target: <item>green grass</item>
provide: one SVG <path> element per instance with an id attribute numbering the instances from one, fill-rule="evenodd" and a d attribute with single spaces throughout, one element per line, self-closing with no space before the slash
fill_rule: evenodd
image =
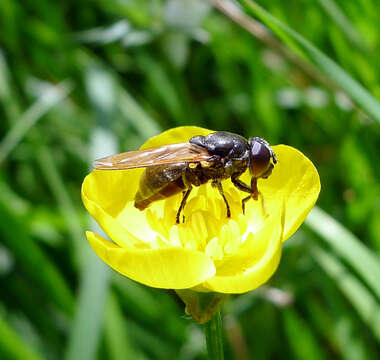
<path id="1" fill-rule="evenodd" d="M 266 138 L 271 144 L 286 143 L 298 148 L 313 160 L 321 176 L 322 190 L 318 203 L 302 229 L 286 243 L 280 268 L 269 284 L 294 299 L 284 307 L 269 296 L 268 288 L 231 298 L 225 307 L 226 328 L 225 349 L 227 359 L 253 358 L 258 359 L 377 359 L 380 355 L 380 334 L 378 318 L 380 295 L 380 164 L 378 160 L 380 132 L 380 69 L 377 62 L 380 40 L 378 3 L 374 0 L 264 1 L 240 0 L 234 3 L 249 19 L 266 25 L 266 39 L 253 35 L 202 0 L 149 0 L 74 2 L 25 1 L 1 0 L 0 9 L 0 359 L 206 359 L 205 350 L 200 329 L 184 316 L 183 305 L 171 292 L 148 288 L 124 278 L 108 269 L 91 253 L 83 232 L 92 226 L 80 200 L 80 187 L 93 159 L 112 152 L 135 149 L 147 138 L 173 126 L 194 125 Z"/>

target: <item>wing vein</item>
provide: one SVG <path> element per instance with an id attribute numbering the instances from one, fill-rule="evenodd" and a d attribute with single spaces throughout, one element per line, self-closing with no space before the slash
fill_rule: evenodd
<path id="1" fill-rule="evenodd" d="M 127 152 L 122 153 L 109 156 L 96 160 L 93 165 L 94 169 L 105 170 L 118 170 L 140 168 L 154 166 L 166 165 L 183 162 L 188 163 L 195 163 L 203 161 L 207 161 L 210 159 L 210 155 L 206 149 L 200 146 L 187 142 L 185 143 L 181 143 L 165 145 L 160 147 L 146 149 Z"/>

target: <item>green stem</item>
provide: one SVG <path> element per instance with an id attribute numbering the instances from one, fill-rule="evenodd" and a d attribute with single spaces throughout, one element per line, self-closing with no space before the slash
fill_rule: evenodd
<path id="1" fill-rule="evenodd" d="M 204 329 L 206 340 L 208 355 L 210 360 L 223 360 L 224 358 L 223 348 L 222 329 L 222 322 L 220 309 L 209 321 L 204 324 Z"/>

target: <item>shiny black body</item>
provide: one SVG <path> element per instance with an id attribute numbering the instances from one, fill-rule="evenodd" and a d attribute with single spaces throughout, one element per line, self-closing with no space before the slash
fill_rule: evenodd
<path id="1" fill-rule="evenodd" d="M 184 196 L 180 207 L 177 213 L 176 222 L 179 223 L 181 213 L 193 186 L 199 186 L 211 180 L 213 185 L 218 189 L 226 204 L 227 212 L 227 217 L 231 217 L 228 203 L 224 195 L 221 181 L 230 178 L 233 184 L 240 190 L 251 194 L 243 200 L 243 212 L 245 202 L 252 198 L 257 199 L 258 193 L 256 182 L 258 177 L 268 177 L 273 167 L 270 161 L 276 162 L 274 154 L 267 143 L 262 138 L 255 138 L 248 140 L 239 135 L 227 132 L 220 131 L 204 136 L 194 136 L 188 142 L 205 148 L 210 155 L 208 162 L 192 163 L 179 163 L 146 168 L 140 180 L 140 186 L 135 198 L 135 206 L 142 211 L 153 202 L 166 198 L 182 191 Z M 251 167 L 255 159 L 251 152 L 259 141 L 259 149 L 264 155 L 260 153 L 261 159 L 257 156 L 255 164 L 261 166 L 260 159 L 263 163 L 263 169 L 261 173 L 253 174 L 256 170 Z M 249 167 L 252 175 L 252 181 L 250 186 L 242 182 L 239 178 Z M 260 146 L 264 147 L 263 151 Z"/>

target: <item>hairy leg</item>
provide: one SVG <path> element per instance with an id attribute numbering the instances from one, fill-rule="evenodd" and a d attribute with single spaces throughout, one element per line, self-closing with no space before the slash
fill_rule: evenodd
<path id="1" fill-rule="evenodd" d="M 245 206 L 246 202 L 253 198 L 254 200 L 258 200 L 259 192 L 257 186 L 257 178 L 251 178 L 251 186 L 248 185 L 236 177 L 232 176 L 231 179 L 232 183 L 240 190 L 252 194 L 242 200 L 242 207 L 243 215 L 245 212 Z"/>
<path id="2" fill-rule="evenodd" d="M 183 192 L 183 197 L 179 208 L 177 212 L 176 219 L 176 224 L 179 224 L 180 222 L 180 215 L 184 208 L 186 204 L 186 202 L 189 196 L 192 189 L 191 186 L 188 190 L 184 191 Z M 183 220 L 184 222 L 184 217 Z"/>
<path id="3" fill-rule="evenodd" d="M 231 214 L 229 205 L 227 200 L 224 194 L 224 193 L 221 181 L 214 179 L 212 182 L 212 186 L 217 187 L 217 188 L 223 199 L 226 205 L 227 212 L 227 216 L 228 218 L 231 217 Z"/>

